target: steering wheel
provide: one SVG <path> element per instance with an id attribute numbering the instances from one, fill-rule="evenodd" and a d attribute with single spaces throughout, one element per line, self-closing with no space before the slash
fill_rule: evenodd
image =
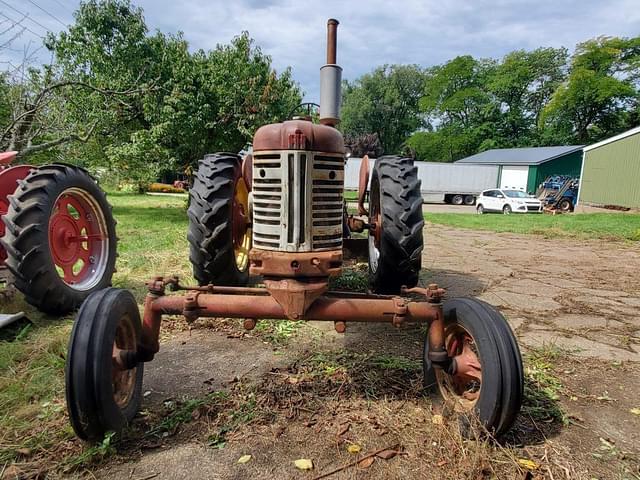
<path id="1" fill-rule="evenodd" d="M 292 117 L 297 116 L 305 117 L 309 120 L 315 122 L 313 123 L 318 123 L 320 107 L 318 104 L 311 102 L 306 102 L 298 105 L 288 114 L 288 119 L 294 118 Z"/>

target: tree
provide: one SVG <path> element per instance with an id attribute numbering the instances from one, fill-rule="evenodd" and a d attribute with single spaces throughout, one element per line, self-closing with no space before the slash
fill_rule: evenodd
<path id="1" fill-rule="evenodd" d="M 543 109 L 557 88 L 566 77 L 567 50 L 563 48 L 539 48 L 532 51 L 517 50 L 506 55 L 489 76 L 486 87 L 499 107 L 500 113 L 494 138 L 490 139 L 496 144 L 513 147 L 534 145 L 540 142 L 543 133 L 539 131 L 539 120 Z"/>
<path id="2" fill-rule="evenodd" d="M 91 150 L 104 153 L 91 161 L 96 166 L 103 165 L 128 174 L 133 181 L 144 184 L 164 171 L 172 171 L 192 165 L 207 152 L 223 150 L 236 152 L 249 142 L 254 131 L 262 124 L 281 119 L 300 102 L 301 94 L 288 69 L 279 75 L 271 68 L 271 59 L 262 53 L 246 32 L 237 37 L 228 45 L 219 45 L 212 51 L 189 52 L 187 43 L 181 35 L 148 34 L 141 9 L 134 7 L 126 0 L 91 0 L 80 5 L 75 22 L 68 31 L 49 39 L 49 45 L 56 53 L 59 68 L 64 77 L 99 85 L 103 90 L 136 92 L 125 99 L 117 98 L 106 100 L 95 92 L 86 92 L 75 97 L 68 111 L 72 121 L 98 125 L 95 141 L 104 148 Z"/>
<path id="3" fill-rule="evenodd" d="M 424 124 L 418 106 L 424 87 L 424 71 L 416 65 L 386 65 L 376 69 L 371 73 L 362 76 L 352 83 L 344 82 L 343 91 L 341 130 L 347 135 L 377 134 L 382 144 L 384 153 L 395 153 L 399 151 L 407 136 Z"/>
<path id="4" fill-rule="evenodd" d="M 489 133 L 495 130 L 499 109 L 486 87 L 487 82 L 495 68 L 495 62 L 491 60 L 477 60 L 470 56 L 460 56 L 442 65 L 431 68 L 428 73 L 423 97 L 420 102 L 420 107 L 426 115 L 431 134 L 420 134 L 418 139 L 413 140 L 414 145 L 417 141 L 424 146 L 427 139 L 430 146 L 430 160 L 438 160 L 453 161 L 476 152 Z"/>
<path id="5" fill-rule="evenodd" d="M 632 112 L 637 112 L 639 100 L 638 82 L 640 74 L 640 37 L 630 38 L 601 37 L 579 44 L 572 59 L 570 71 L 567 80 L 559 86 L 544 109 L 540 121 L 541 127 L 550 132 L 550 135 L 565 142 L 587 144 L 615 134 L 631 126 L 638 119 Z"/>

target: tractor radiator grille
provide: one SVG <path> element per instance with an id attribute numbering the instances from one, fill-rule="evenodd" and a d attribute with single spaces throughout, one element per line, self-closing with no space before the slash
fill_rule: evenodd
<path id="1" fill-rule="evenodd" d="M 304 151 L 274 151 L 254 153 L 253 164 L 253 246 L 260 249 L 293 252 L 340 249 L 342 245 L 344 167 L 344 157 L 339 154 L 332 154 Z"/>

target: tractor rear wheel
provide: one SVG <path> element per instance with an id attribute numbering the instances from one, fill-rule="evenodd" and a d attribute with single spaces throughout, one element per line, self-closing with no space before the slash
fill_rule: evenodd
<path id="1" fill-rule="evenodd" d="M 55 164 L 34 169 L 19 185 L 9 200 L 10 205 L 7 213 L 3 218 L 6 228 L 2 243 L 8 254 L 6 263 L 15 278 L 15 287 L 24 294 L 27 301 L 42 311 L 51 314 L 64 314 L 76 308 L 92 293 L 110 285 L 116 262 L 116 242 L 115 223 L 104 193 L 85 170 L 71 165 Z"/>
<path id="2" fill-rule="evenodd" d="M 376 293 L 394 294 L 399 293 L 402 286 L 412 287 L 416 285 L 421 267 L 421 256 L 423 248 L 423 237 L 422 233 L 424 222 L 422 211 L 423 200 L 420 189 L 420 181 L 417 177 L 417 169 L 410 158 L 383 156 L 376 161 L 372 174 L 370 197 L 370 223 L 376 226 L 369 232 L 369 280 L 372 288 Z"/>
<path id="3" fill-rule="evenodd" d="M 212 284 L 238 286 L 247 285 L 249 278 L 249 251 L 251 247 L 252 235 L 248 188 L 242 174 L 242 162 L 240 156 L 229 153 L 219 153 L 207 156 L 199 162 L 199 167 L 189 192 L 190 198 L 188 239 L 190 246 L 190 258 L 193 268 L 194 276 L 200 285 Z"/>
<path id="4" fill-rule="evenodd" d="M 483 427 L 496 436 L 503 434 L 511 427 L 521 407 L 524 381 L 521 355 L 514 335 L 504 317 L 490 305 L 477 299 L 467 298 L 457 298 L 444 303 L 445 331 L 445 346 L 448 353 L 455 360 L 455 373 L 451 375 L 434 367 L 428 357 L 429 345 L 425 338 L 423 359 L 424 369 L 424 384 L 427 389 L 437 390 L 444 401 L 459 415 L 464 427 L 469 427 L 476 418 Z"/>
<path id="5" fill-rule="evenodd" d="M 562 200 L 558 203 L 558 209 L 563 212 L 569 212 L 573 210 L 573 205 L 570 199 L 569 199 L 565 197 L 565 198 L 560 199 Z"/>
<path id="6" fill-rule="evenodd" d="M 136 362 L 136 352 L 141 333 L 141 324 L 139 310 L 133 295 L 127 290 L 109 288 L 94 293 L 86 299 L 78 313 L 70 338 L 65 369 L 65 384 L 67 408 L 71 424 L 79 438 L 90 441 L 99 441 L 107 431 L 119 432 L 133 419 L 140 406 L 144 364 Z"/>

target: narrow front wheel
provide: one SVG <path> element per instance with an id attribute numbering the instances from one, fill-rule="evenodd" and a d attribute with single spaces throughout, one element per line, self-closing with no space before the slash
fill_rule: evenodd
<path id="1" fill-rule="evenodd" d="M 69 344 L 65 372 L 65 384 L 67 407 L 71 424 L 79 438 L 90 441 L 99 441 L 107 431 L 119 432 L 134 418 L 140 403 L 144 364 L 136 361 L 136 351 L 140 336 L 141 325 L 138 307 L 132 294 L 126 290 L 110 288 L 91 294 L 81 306 L 73 328 Z"/>
<path id="2" fill-rule="evenodd" d="M 448 355 L 454 362 L 451 374 L 434 367 L 428 357 L 429 345 L 426 339 L 424 346 L 424 375 L 425 387 L 437 391 L 445 402 L 469 425 L 473 417 L 477 417 L 483 427 L 496 436 L 503 434 L 511 427 L 521 407 L 523 392 L 523 372 L 521 356 L 514 335 L 504 317 L 490 305 L 477 299 L 467 298 L 457 298 L 444 303 L 445 329 L 445 344 Z"/>

